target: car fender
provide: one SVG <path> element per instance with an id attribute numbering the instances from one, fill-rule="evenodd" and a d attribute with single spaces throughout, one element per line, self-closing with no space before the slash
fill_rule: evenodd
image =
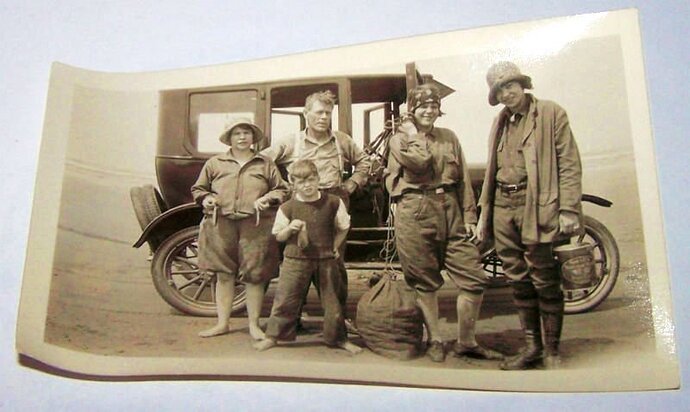
<path id="1" fill-rule="evenodd" d="M 611 207 L 613 203 L 607 199 L 595 195 L 587 194 L 582 194 L 581 199 L 583 202 L 587 202 L 595 204 L 599 206 L 606 207 Z"/>
<path id="2" fill-rule="evenodd" d="M 203 211 L 201 206 L 195 203 L 186 203 L 167 210 L 151 221 L 144 229 L 140 237 L 132 246 L 138 248 L 150 239 L 153 235 L 160 235 L 162 239 L 167 237 L 186 227 L 194 226 L 199 224 L 203 216 Z"/>

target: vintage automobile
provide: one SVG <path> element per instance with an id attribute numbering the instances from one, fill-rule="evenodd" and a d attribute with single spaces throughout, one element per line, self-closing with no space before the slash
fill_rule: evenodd
<path id="1" fill-rule="evenodd" d="M 200 316 L 215 316 L 214 277 L 199 273 L 196 262 L 197 237 L 203 210 L 191 200 L 190 188 L 196 180 L 205 161 L 218 152 L 228 150 L 217 139 L 229 118 L 239 116 L 251 119 L 264 130 L 269 139 L 305 128 L 305 121 L 302 111 L 305 97 L 316 91 L 329 90 L 337 95 L 338 101 L 333 113 L 333 128 L 345 132 L 360 142 L 372 159 L 369 184 L 354 193 L 351 202 L 352 228 L 348 237 L 347 267 L 376 270 L 395 266 L 394 233 L 389 224 L 388 196 L 382 184 L 381 176 L 387 148 L 387 138 L 393 133 L 409 88 L 421 83 L 431 82 L 437 85 L 445 96 L 455 91 L 427 75 L 421 75 L 411 62 L 401 74 L 342 76 L 288 80 L 205 88 L 165 90 L 160 92 L 158 141 L 155 162 L 159 190 L 151 185 L 132 188 L 130 193 L 136 217 L 143 231 L 133 246 L 140 247 L 148 243 L 152 253 L 151 273 L 156 290 L 166 302 L 183 313 Z M 603 224 L 591 217 L 585 216 L 586 235 L 572 241 L 590 243 L 593 247 L 595 270 L 590 282 L 584 286 L 570 289 L 564 288 L 566 299 L 566 313 L 578 313 L 592 310 L 607 297 L 614 287 L 619 269 L 619 254 L 615 239 Z M 484 267 L 491 276 L 493 285 L 505 285 L 500 262 L 490 244 L 481 245 Z M 484 165 L 471 165 L 472 185 L 478 195 L 484 173 Z M 582 200 L 610 208 L 611 202 L 596 196 L 585 194 Z M 246 297 L 239 283 L 233 310 L 243 309 Z"/>

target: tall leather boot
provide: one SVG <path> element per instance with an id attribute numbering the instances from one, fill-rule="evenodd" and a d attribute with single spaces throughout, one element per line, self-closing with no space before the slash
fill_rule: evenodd
<path id="1" fill-rule="evenodd" d="M 521 349 L 517 355 L 508 358 L 499 365 L 502 370 L 522 370 L 535 367 L 535 364 L 542 358 L 543 352 L 543 348 L 540 324 L 540 316 L 538 307 L 518 307 L 518 313 L 523 331 L 525 336 L 525 346 Z"/>
<path id="2" fill-rule="evenodd" d="M 545 355 L 543 363 L 546 369 L 559 369 L 561 365 L 561 359 L 559 355 L 559 346 L 563 322 L 563 313 L 551 313 L 542 311 L 541 316 L 543 324 L 544 342 L 544 349 Z"/>

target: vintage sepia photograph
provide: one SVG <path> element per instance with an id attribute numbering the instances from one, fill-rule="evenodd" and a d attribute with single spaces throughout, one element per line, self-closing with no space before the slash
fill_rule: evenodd
<path id="1" fill-rule="evenodd" d="M 681 384 L 637 11 L 622 10 L 427 35 L 224 65 L 145 73 L 104 73 L 57 63 L 52 67 L 17 330 L 17 350 L 24 365 L 82 379 L 213 379 L 311 382 L 519 392 L 598 392 L 676 389 Z"/>

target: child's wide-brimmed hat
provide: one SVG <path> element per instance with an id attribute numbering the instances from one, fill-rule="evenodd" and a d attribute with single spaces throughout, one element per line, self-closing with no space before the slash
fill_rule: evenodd
<path id="1" fill-rule="evenodd" d="M 228 123 L 225 127 L 225 131 L 220 135 L 219 140 L 223 143 L 227 145 L 231 145 L 231 141 L 230 136 L 234 128 L 238 126 L 244 126 L 249 128 L 253 131 L 253 136 L 252 143 L 255 144 L 266 138 L 261 129 L 257 126 L 250 120 L 246 118 L 235 118 Z"/>
<path id="2" fill-rule="evenodd" d="M 495 106 L 499 103 L 496 96 L 501 87 L 511 81 L 518 81 L 524 89 L 532 89 L 532 81 L 530 77 L 521 73 L 517 65 L 508 61 L 502 61 L 497 63 L 496 63 L 489 68 L 486 77 L 487 83 L 490 89 L 488 99 L 491 106 Z"/>

